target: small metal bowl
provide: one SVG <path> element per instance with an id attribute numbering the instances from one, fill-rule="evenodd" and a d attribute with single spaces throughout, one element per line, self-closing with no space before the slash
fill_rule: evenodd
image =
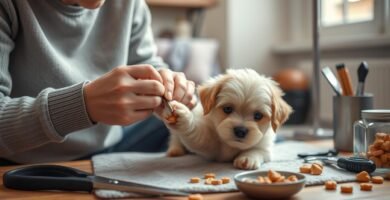
<path id="1" fill-rule="evenodd" d="M 258 176 L 267 176 L 268 171 L 252 171 L 250 172 L 243 172 L 235 175 L 234 179 L 235 183 L 239 190 L 245 194 L 250 197 L 259 199 L 282 198 L 286 198 L 292 196 L 300 191 L 305 185 L 306 180 L 304 175 L 298 173 L 283 171 L 276 171 L 286 177 L 291 176 L 289 175 L 294 175 L 298 178 L 298 182 L 283 183 L 279 183 L 265 184 L 263 183 L 247 182 L 243 180 L 248 179 L 257 179 Z"/>

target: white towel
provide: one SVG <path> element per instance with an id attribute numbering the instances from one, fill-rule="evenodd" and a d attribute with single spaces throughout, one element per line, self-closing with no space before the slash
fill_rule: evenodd
<path id="1" fill-rule="evenodd" d="M 231 162 L 227 163 L 209 162 L 198 156 L 194 155 L 188 155 L 180 157 L 167 157 L 162 153 L 115 153 L 111 154 L 103 154 L 92 157 L 94 171 L 96 175 L 117 179 L 173 189 L 193 193 L 227 192 L 232 191 L 237 191 L 233 178 L 235 174 L 243 171 L 234 168 Z M 299 172 L 299 168 L 302 164 L 303 160 L 297 158 L 297 153 L 308 152 L 315 152 L 327 150 L 308 145 L 302 142 L 284 142 L 276 145 L 274 150 L 275 154 L 272 162 L 265 163 L 259 170 L 267 170 L 269 169 L 295 172 Z M 307 180 L 306 185 L 313 185 L 322 184 L 327 180 L 334 180 L 338 182 L 346 182 L 355 180 L 355 174 L 332 166 L 325 166 L 322 175 L 318 176 L 305 174 Z M 216 174 L 218 179 L 225 176 L 231 178 L 230 184 L 224 184 L 216 186 L 210 185 L 205 185 L 202 179 L 201 183 L 196 184 L 188 183 L 191 177 L 201 177 L 208 172 L 212 172 Z M 95 193 L 99 198 L 113 198 L 134 197 L 139 195 L 130 193 L 107 190 L 96 190 Z"/>

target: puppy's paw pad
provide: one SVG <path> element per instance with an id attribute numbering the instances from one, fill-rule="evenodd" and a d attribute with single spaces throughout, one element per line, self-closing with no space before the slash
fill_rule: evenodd
<path id="1" fill-rule="evenodd" d="M 258 159 L 254 159 L 250 157 L 239 157 L 234 160 L 234 167 L 239 168 L 237 169 L 251 170 L 258 169 L 260 166 L 260 161 L 259 163 Z"/>
<path id="2" fill-rule="evenodd" d="M 169 148 L 166 153 L 166 156 L 169 157 L 177 157 L 182 156 L 186 154 L 186 152 L 183 148 L 177 147 L 172 147 L 174 148 Z"/>

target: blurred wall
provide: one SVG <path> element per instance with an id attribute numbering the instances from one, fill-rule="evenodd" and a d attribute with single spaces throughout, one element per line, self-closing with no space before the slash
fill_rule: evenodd
<path id="1" fill-rule="evenodd" d="M 263 74 L 271 74 L 275 72 L 279 65 L 279 61 L 272 53 L 272 47 L 275 43 L 279 43 L 287 39 L 288 22 L 286 21 L 288 8 L 283 0 L 247 0 L 243 1 L 235 0 L 219 0 L 217 6 L 206 10 L 201 33 L 201 37 L 217 39 L 220 45 L 219 60 L 222 68 L 240 68 L 245 67 L 252 68 Z M 177 17 L 180 16 L 185 16 L 185 10 L 176 8 L 160 8 L 152 7 L 153 22 L 152 24 L 155 35 L 165 28 L 173 28 Z"/>

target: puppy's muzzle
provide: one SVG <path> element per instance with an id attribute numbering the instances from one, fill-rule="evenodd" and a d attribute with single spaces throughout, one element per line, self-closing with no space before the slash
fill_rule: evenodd
<path id="1" fill-rule="evenodd" d="M 245 138 L 246 134 L 247 136 L 248 130 L 246 127 L 242 126 L 238 126 L 233 128 L 235 136 L 238 138 L 241 138 L 239 139 Z"/>

